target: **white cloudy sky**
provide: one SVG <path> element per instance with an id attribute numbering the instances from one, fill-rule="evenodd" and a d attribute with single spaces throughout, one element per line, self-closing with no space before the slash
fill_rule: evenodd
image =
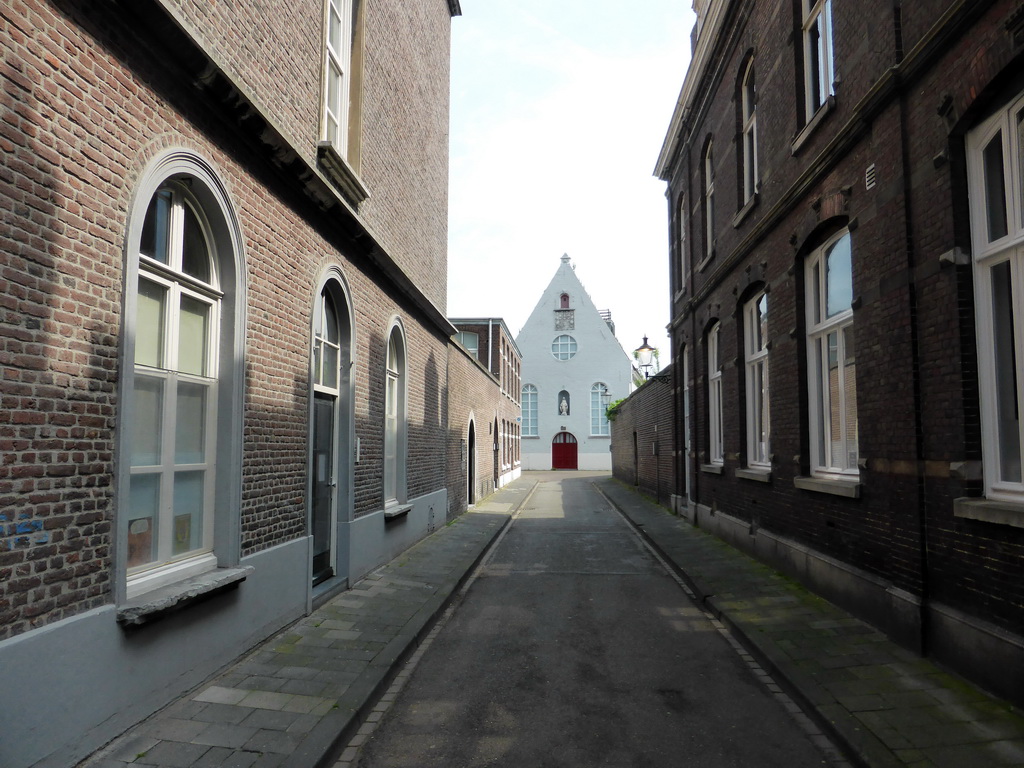
<path id="1" fill-rule="evenodd" d="M 568 253 L 597 307 L 611 309 L 619 341 L 627 352 L 639 346 L 645 333 L 660 350 L 663 365 L 670 359 L 665 327 L 669 319 L 667 208 L 664 183 L 652 175 L 689 59 L 689 36 L 693 23 L 691 0 L 646 0 L 633 4 L 608 0 L 460 0 L 463 14 L 452 21 L 452 88 L 448 314 L 453 317 L 503 316 L 512 333 L 517 335 L 560 263 L 561 254 Z"/>

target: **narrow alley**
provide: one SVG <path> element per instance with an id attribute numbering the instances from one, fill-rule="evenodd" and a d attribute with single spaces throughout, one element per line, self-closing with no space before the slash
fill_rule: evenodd
<path id="1" fill-rule="evenodd" d="M 417 665 L 406 686 L 363 747 L 357 765 L 362 768 L 446 766 L 612 766 L 620 768 L 647 766 L 752 766 L 796 768 L 835 764 L 836 751 L 802 716 L 794 717 L 791 699 L 769 689 L 769 678 L 752 662 L 744 661 L 727 631 L 698 607 L 593 482 L 592 473 L 545 473 L 497 543 L 459 605 Z"/>

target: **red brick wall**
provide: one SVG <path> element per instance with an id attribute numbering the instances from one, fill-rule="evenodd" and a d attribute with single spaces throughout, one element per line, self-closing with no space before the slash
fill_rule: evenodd
<path id="1" fill-rule="evenodd" d="M 352 388 L 363 460 L 355 469 L 357 516 L 382 506 L 380 447 L 386 334 L 391 317 L 400 316 L 408 335 L 408 492 L 415 495 L 442 489 L 447 479 L 437 451 L 448 430 L 444 394 L 448 342 L 445 334 L 372 268 L 333 213 L 329 218 L 296 191 L 295 182 L 261 157 L 239 131 L 229 107 L 182 76 L 177 59 L 108 4 L 13 0 L 0 15 L 0 323 L 0 639 L 111 602 L 118 363 L 125 239 L 135 188 L 148 163 L 165 147 L 185 147 L 208 161 L 225 184 L 244 240 L 247 280 L 241 530 L 241 553 L 250 554 L 305 534 L 310 328 L 314 292 L 327 265 L 337 265 L 347 280 L 354 309 Z M 448 9 L 441 0 L 415 4 L 400 24 L 373 2 L 374 24 L 393 23 L 392 39 L 372 38 L 367 47 L 388 45 L 367 64 L 369 100 L 384 101 L 367 114 L 366 177 L 377 202 L 366 213 L 377 234 L 403 264 L 422 264 L 425 292 L 443 306 L 446 146 L 439 137 L 447 111 Z M 181 5 L 185 21 L 202 29 L 240 77 L 310 146 L 308 94 L 319 77 L 319 58 L 310 53 L 308 3 L 281 12 L 281 18 L 247 19 L 238 29 L 273 28 L 273 33 L 230 40 L 226 16 L 205 24 L 206 3 Z M 384 100 L 383 92 L 407 75 L 426 79 L 419 99 Z M 295 58 L 263 55 L 262 39 L 268 52 L 298 47 Z"/>
<path id="2" fill-rule="evenodd" d="M 622 482 L 634 485 L 667 506 L 676 487 L 675 424 L 673 418 L 673 365 L 660 371 L 667 379 L 647 382 L 620 404 L 612 422 L 612 474 Z"/>

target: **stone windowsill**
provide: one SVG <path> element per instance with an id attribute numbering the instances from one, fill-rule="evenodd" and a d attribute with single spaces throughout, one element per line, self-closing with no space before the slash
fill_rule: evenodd
<path id="1" fill-rule="evenodd" d="M 998 501 L 982 498 L 964 498 L 955 499 L 953 503 L 953 512 L 955 517 L 969 519 L 1015 527 L 1024 528 L 1024 504 Z"/>
<path id="2" fill-rule="evenodd" d="M 384 512 L 384 518 L 386 522 L 398 519 L 408 515 L 408 513 L 412 510 L 413 506 L 409 504 L 400 504 L 397 505 L 385 507 Z"/>
<path id="3" fill-rule="evenodd" d="M 791 147 L 791 155 L 796 156 L 820 124 L 834 109 L 836 101 L 835 96 L 829 96 L 825 103 L 817 110 L 813 116 L 793 140 Z"/>
<path id="4" fill-rule="evenodd" d="M 738 478 L 764 483 L 770 483 L 772 476 L 770 469 L 746 468 L 741 468 L 736 470 L 735 475 Z"/>
<path id="5" fill-rule="evenodd" d="M 326 172 L 328 176 L 347 198 L 352 203 L 357 206 L 369 197 L 369 193 L 364 184 L 332 142 L 328 141 L 320 141 L 317 148 L 317 155 L 321 168 Z"/>
<path id="6" fill-rule="evenodd" d="M 851 498 L 860 498 L 862 485 L 858 480 L 844 480 L 828 478 L 810 477 L 796 477 L 793 482 L 796 488 L 815 492 Z"/>
<path id="7" fill-rule="evenodd" d="M 734 216 L 731 222 L 732 228 L 739 228 L 748 215 L 756 206 L 759 200 L 759 193 L 755 193 L 751 197 Z"/>
<path id="8" fill-rule="evenodd" d="M 702 464 L 700 467 L 701 472 L 709 474 L 713 474 L 720 475 L 723 473 L 724 465 L 722 464 Z"/>
<path id="9" fill-rule="evenodd" d="M 117 622 L 123 626 L 137 626 L 145 624 L 201 601 L 230 588 L 235 588 L 256 570 L 251 566 L 240 566 L 232 568 L 218 568 L 151 591 L 123 603 L 117 608 Z"/>

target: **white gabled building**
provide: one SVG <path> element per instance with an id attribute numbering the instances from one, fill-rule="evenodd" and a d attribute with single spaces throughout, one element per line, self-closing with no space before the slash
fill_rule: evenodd
<path id="1" fill-rule="evenodd" d="M 522 354 L 522 469 L 611 469 L 611 430 L 605 414 L 605 403 L 626 397 L 631 392 L 632 362 L 615 337 L 610 311 L 597 309 L 577 276 L 568 256 L 563 255 L 558 269 L 516 339 L 516 344 Z"/>

